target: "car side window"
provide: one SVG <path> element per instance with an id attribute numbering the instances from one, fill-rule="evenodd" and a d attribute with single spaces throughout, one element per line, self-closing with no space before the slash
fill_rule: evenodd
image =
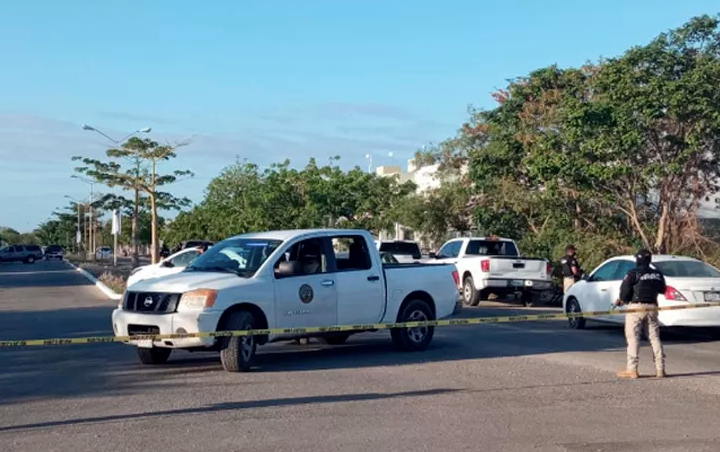
<path id="1" fill-rule="evenodd" d="M 439 251 L 437 255 L 440 258 L 453 258 L 458 256 L 460 252 L 462 245 L 462 241 L 453 241 L 444 245 Z"/>
<path id="2" fill-rule="evenodd" d="M 274 269 L 276 278 L 280 278 L 279 271 L 280 264 L 283 262 L 291 262 L 295 263 L 297 271 L 291 275 L 281 276 L 284 277 L 305 276 L 309 275 L 327 273 L 328 269 L 327 262 L 327 253 L 324 248 L 324 242 L 322 238 L 312 238 L 297 242 L 284 252 L 274 265 Z"/>
<path id="3" fill-rule="evenodd" d="M 341 272 L 350 271 L 363 271 L 372 269 L 372 262 L 366 241 L 362 235 L 347 235 L 345 236 L 335 236 L 331 237 L 332 246 L 335 257 L 336 269 Z"/>
<path id="4" fill-rule="evenodd" d="M 613 280 L 622 280 L 626 276 L 628 272 L 636 267 L 636 264 L 633 262 L 624 260 L 619 262 L 618 266 L 616 268 L 614 275 Z"/>
<path id="5" fill-rule="evenodd" d="M 604 265 L 597 270 L 592 276 L 592 282 L 596 282 L 609 281 L 613 280 L 619 261 L 613 261 Z"/>

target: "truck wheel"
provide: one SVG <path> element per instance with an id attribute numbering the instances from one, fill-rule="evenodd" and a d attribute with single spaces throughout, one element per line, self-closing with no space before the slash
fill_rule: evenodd
<path id="1" fill-rule="evenodd" d="M 568 319 L 570 327 L 574 329 L 584 329 L 586 323 L 586 319 L 581 316 L 573 317 Z M 578 302 L 575 298 L 571 298 L 568 302 L 567 309 L 567 313 L 581 313 L 582 311 Z"/>
<path id="2" fill-rule="evenodd" d="M 391 330 L 391 336 L 394 343 L 397 348 L 404 351 L 420 351 L 426 349 L 432 340 L 434 333 L 434 326 L 423 326 L 425 327 L 407 328 L 397 328 Z M 435 320 L 431 310 L 427 302 L 420 300 L 413 300 L 404 307 L 398 317 L 398 322 L 405 322 Z"/>
<path id="3" fill-rule="evenodd" d="M 137 347 L 137 352 L 140 359 L 141 363 L 149 365 L 157 364 L 161 364 L 166 363 L 173 349 L 167 348 L 160 348 L 156 347 L 148 348 L 143 348 Z"/>
<path id="4" fill-rule="evenodd" d="M 342 333 L 340 334 L 335 334 L 326 336 L 320 338 L 321 341 L 329 345 L 341 345 L 345 343 L 351 335 L 348 333 Z"/>
<path id="5" fill-rule="evenodd" d="M 35 261 L 35 257 L 33 256 L 28 256 L 25 262 L 28 264 L 33 264 Z"/>
<path id="6" fill-rule="evenodd" d="M 221 360 L 224 370 L 231 372 L 245 372 L 251 368 L 255 358 L 257 343 L 255 336 L 234 336 L 226 338 L 221 338 L 222 342 L 220 354 Z M 255 322 L 254 316 L 249 311 L 238 311 L 232 313 L 224 324 L 226 330 L 249 330 L 254 328 Z"/>
<path id="7" fill-rule="evenodd" d="M 466 306 L 477 306 L 480 300 L 480 292 L 476 290 L 472 276 L 467 276 L 463 282 L 463 300 Z"/>

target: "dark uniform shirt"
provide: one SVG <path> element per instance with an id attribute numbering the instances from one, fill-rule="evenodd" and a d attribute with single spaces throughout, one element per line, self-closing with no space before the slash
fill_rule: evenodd
<path id="1" fill-rule="evenodd" d="M 561 261 L 563 274 L 563 277 L 571 277 L 576 279 L 576 280 L 580 278 L 580 271 L 575 275 L 572 270 L 574 266 L 580 269 L 580 266 L 575 256 L 566 254 Z"/>
<path id="2" fill-rule="evenodd" d="M 666 291 L 666 284 L 663 274 L 657 270 L 650 268 L 638 268 L 630 270 L 623 280 L 620 290 L 620 299 L 626 303 L 630 302 L 634 303 L 657 304 L 657 297 Z"/>

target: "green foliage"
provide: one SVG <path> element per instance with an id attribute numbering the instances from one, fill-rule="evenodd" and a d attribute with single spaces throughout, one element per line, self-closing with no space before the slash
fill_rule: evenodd
<path id="1" fill-rule="evenodd" d="M 335 166 L 318 166 L 315 159 L 311 159 L 303 169 L 292 168 L 288 160 L 261 170 L 257 165 L 246 162 L 238 163 L 225 169 L 222 174 L 210 182 L 203 202 L 190 211 L 179 214 L 169 226 L 164 236 L 168 242 L 175 243 L 190 239 L 201 239 L 219 240 L 233 235 L 252 231 L 327 227 L 362 228 L 377 232 L 391 227 L 394 219 L 393 214 L 398 208 L 401 200 L 414 190 L 413 183 L 400 184 L 393 179 L 366 173 L 357 167 L 346 172 Z"/>

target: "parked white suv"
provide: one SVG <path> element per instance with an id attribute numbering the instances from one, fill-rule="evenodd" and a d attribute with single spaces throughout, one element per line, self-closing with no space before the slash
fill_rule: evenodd
<path id="1" fill-rule="evenodd" d="M 457 272 L 452 265 L 403 264 L 383 264 L 369 232 L 362 230 L 307 230 L 274 231 L 236 236 L 218 243 L 195 260 L 181 273 L 137 282 L 126 291 L 120 305 L 112 314 L 113 329 L 117 336 L 209 332 L 254 329 L 287 329 L 285 334 L 225 338 L 199 337 L 156 340 L 131 340 L 144 364 L 165 363 L 173 349 L 219 350 L 222 364 L 227 371 L 245 371 L 252 366 L 257 346 L 267 342 L 317 336 L 331 344 L 341 344 L 350 336 L 350 332 L 315 334 L 293 332 L 294 328 L 420 321 L 446 318 L 460 312 Z M 399 348 L 412 351 L 425 349 L 432 341 L 434 327 L 391 329 L 392 340 Z"/>

